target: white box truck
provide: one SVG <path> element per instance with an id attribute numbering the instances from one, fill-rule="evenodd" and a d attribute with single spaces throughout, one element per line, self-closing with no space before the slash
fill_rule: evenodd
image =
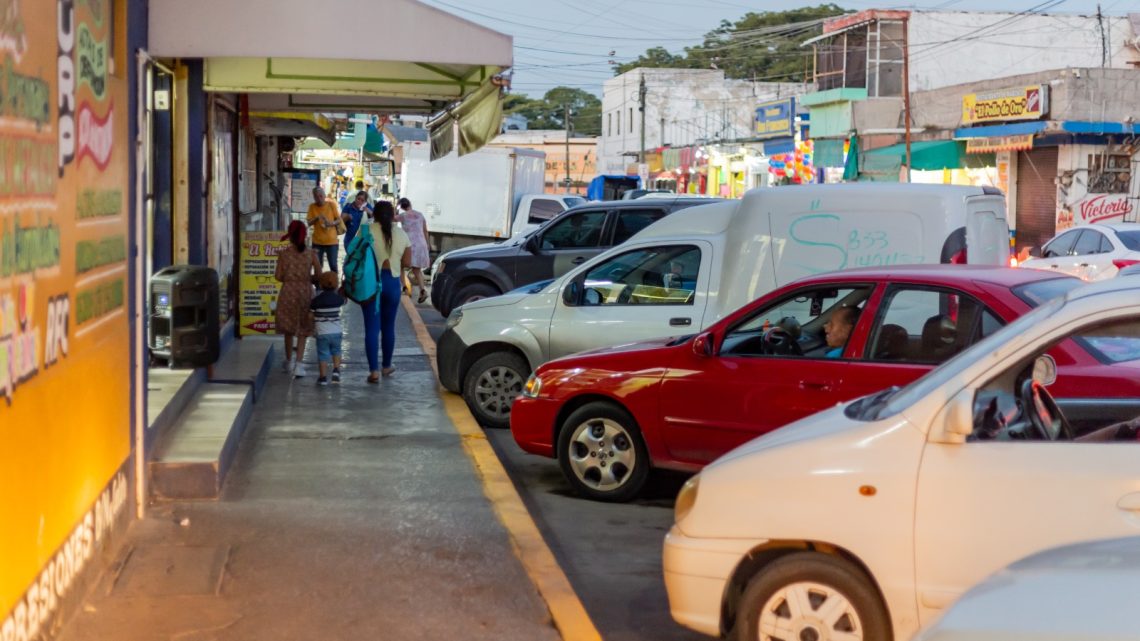
<path id="1" fill-rule="evenodd" d="M 552 218 L 569 207 L 584 201 L 580 196 L 545 194 L 545 152 L 523 148 L 484 148 L 461 157 L 455 152 L 437 160 L 430 161 L 430 142 L 406 141 L 404 147 L 399 193 L 410 200 L 414 208 L 425 214 L 434 252 L 444 252 L 474 244 L 509 238 L 517 231 Z"/>

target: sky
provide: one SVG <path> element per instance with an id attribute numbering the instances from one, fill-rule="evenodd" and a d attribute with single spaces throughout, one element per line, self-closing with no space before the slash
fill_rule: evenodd
<path id="1" fill-rule="evenodd" d="M 515 47 L 512 92 L 539 97 L 548 90 L 559 85 L 578 87 L 600 95 L 602 82 L 613 75 L 610 60 L 620 64 L 634 59 L 649 47 L 662 46 L 674 53 L 682 52 L 684 46 L 702 43 L 704 34 L 718 26 L 723 19 L 733 22 L 749 11 L 775 11 L 822 3 L 782 0 L 755 2 L 736 0 L 420 0 L 425 3 L 512 36 Z M 1042 0 L 921 0 L 907 4 L 897 4 L 898 0 L 879 2 L 855 0 L 835 3 L 852 11 L 873 8 L 903 8 L 978 11 L 1027 11 L 1043 5 Z M 1047 13 L 1095 14 L 1098 3 L 1094 0 L 1059 0 L 1060 4 Z M 1130 11 L 1140 12 L 1140 0 L 1101 0 L 1103 13 L 1120 16 Z"/>

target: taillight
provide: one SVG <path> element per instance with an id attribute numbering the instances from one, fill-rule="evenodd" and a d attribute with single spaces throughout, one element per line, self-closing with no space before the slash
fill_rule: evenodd
<path id="1" fill-rule="evenodd" d="M 1009 259 L 1009 266 L 1012 267 L 1017 267 L 1019 263 L 1016 256 L 1011 256 Z"/>
<path id="2" fill-rule="evenodd" d="M 967 248 L 963 248 L 958 251 L 951 257 L 949 262 L 952 264 L 967 264 Z"/>
<path id="3" fill-rule="evenodd" d="M 1128 266 L 1140 263 L 1140 260 L 1132 259 L 1115 259 L 1112 262 L 1118 269 L 1122 269 Z"/>

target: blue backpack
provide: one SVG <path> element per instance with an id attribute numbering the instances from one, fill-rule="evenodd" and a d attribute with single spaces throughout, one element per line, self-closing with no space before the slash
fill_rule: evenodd
<path id="1" fill-rule="evenodd" d="M 346 248 L 346 254 L 343 266 L 343 281 L 342 286 L 346 297 L 359 304 L 368 303 L 381 292 L 381 284 L 379 270 L 374 252 L 372 235 L 368 224 L 361 224 L 358 232 Z"/>

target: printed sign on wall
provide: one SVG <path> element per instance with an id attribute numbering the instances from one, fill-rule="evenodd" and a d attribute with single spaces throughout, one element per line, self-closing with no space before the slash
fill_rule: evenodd
<path id="1" fill-rule="evenodd" d="M 1038 120 L 1048 113 L 1049 85 L 1032 85 L 1021 87 L 966 94 L 963 98 L 963 111 L 962 120 L 963 124 L 1024 120 Z"/>
<path id="2" fill-rule="evenodd" d="M 782 100 L 762 103 L 756 107 L 754 132 L 757 138 L 789 137 L 794 135 L 795 123 L 795 98 L 790 98 Z"/>
<path id="3" fill-rule="evenodd" d="M 281 232 L 244 232 L 241 238 L 239 293 L 239 331 L 241 335 L 275 334 L 275 316 L 277 298 L 281 284 L 274 278 L 278 253 L 288 247 L 288 241 L 280 241 Z"/>

